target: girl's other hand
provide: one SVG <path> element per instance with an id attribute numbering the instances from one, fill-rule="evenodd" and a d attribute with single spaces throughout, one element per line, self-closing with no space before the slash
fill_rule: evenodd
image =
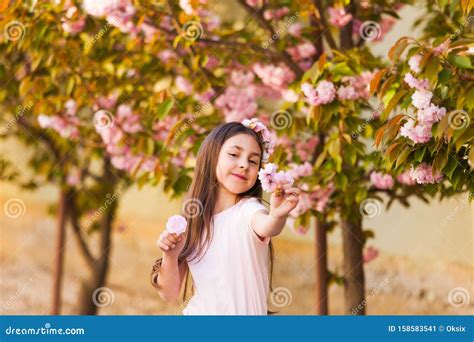
<path id="1" fill-rule="evenodd" d="M 165 230 L 160 234 L 159 240 L 158 238 L 157 244 L 162 251 L 163 251 L 166 256 L 170 257 L 177 258 L 183 249 L 186 239 L 186 233 L 181 234 L 178 236 L 174 233 L 170 233 Z"/>

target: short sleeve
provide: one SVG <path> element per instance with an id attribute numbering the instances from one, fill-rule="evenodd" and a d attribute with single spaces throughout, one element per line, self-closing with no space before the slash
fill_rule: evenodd
<path id="1" fill-rule="evenodd" d="M 248 231 L 252 237 L 252 239 L 258 243 L 266 245 L 270 242 L 271 237 L 265 237 L 262 241 L 259 237 L 251 225 L 251 219 L 256 212 L 261 211 L 268 213 L 268 211 L 265 206 L 261 203 L 255 198 L 250 198 L 252 199 L 247 200 L 245 204 L 244 209 L 246 220 L 246 224 Z"/>

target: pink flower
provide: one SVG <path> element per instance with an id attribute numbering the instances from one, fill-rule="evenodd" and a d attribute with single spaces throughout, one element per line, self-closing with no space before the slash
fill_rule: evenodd
<path id="1" fill-rule="evenodd" d="M 187 227 L 187 222 L 185 218 L 183 216 L 179 215 L 172 215 L 168 220 L 166 224 L 166 229 L 169 233 L 178 235 L 178 236 L 186 231 Z"/>
<path id="2" fill-rule="evenodd" d="M 234 86 L 229 86 L 222 95 L 221 95 L 216 99 L 215 104 L 218 108 L 222 109 L 227 122 L 236 121 L 241 121 L 244 119 L 252 117 L 256 113 L 258 106 L 255 99 L 251 94 L 248 89 L 244 89 L 238 88 Z"/>
<path id="3" fill-rule="evenodd" d="M 79 184 L 80 184 L 81 179 L 80 174 L 80 172 L 76 169 L 69 173 L 66 179 L 66 183 L 70 186 L 75 186 Z"/>
<path id="4" fill-rule="evenodd" d="M 274 175 L 274 181 L 278 184 L 276 185 L 288 184 L 293 185 L 294 181 L 293 177 L 292 177 L 291 173 L 283 171 L 280 171 Z"/>
<path id="5" fill-rule="evenodd" d="M 410 139 L 416 143 L 424 143 L 430 140 L 432 136 L 431 129 L 431 124 L 424 124 L 420 123 L 415 126 L 415 121 L 411 118 L 400 128 L 400 136 L 406 137 Z"/>
<path id="6" fill-rule="evenodd" d="M 158 29 L 151 25 L 144 23 L 142 23 L 139 28 L 143 34 L 145 38 L 144 41 L 146 43 L 150 43 L 153 39 L 158 33 Z"/>
<path id="7" fill-rule="evenodd" d="M 262 81 L 266 85 L 280 90 L 285 87 L 294 80 L 295 76 L 293 72 L 288 68 L 284 65 L 280 66 L 271 65 L 271 64 L 264 65 L 260 63 L 255 63 L 252 69 L 255 73 Z"/>
<path id="8" fill-rule="evenodd" d="M 335 191 L 335 187 L 333 183 L 330 183 L 324 188 L 318 185 L 313 191 L 311 195 L 312 200 L 315 201 L 314 209 L 319 212 L 324 212 L 327 207 L 328 204 L 331 196 L 334 191 Z"/>
<path id="9" fill-rule="evenodd" d="M 81 17 L 74 21 L 66 20 L 65 18 L 61 18 L 62 23 L 61 25 L 63 30 L 68 33 L 72 34 L 76 34 L 80 32 L 84 29 L 85 23 L 86 22 L 85 17 Z"/>
<path id="10" fill-rule="evenodd" d="M 172 59 L 176 59 L 176 54 L 174 51 L 167 49 L 165 50 L 163 50 L 158 53 L 158 58 L 164 63 L 165 63 Z"/>
<path id="11" fill-rule="evenodd" d="M 307 192 L 301 192 L 299 198 L 298 204 L 296 206 L 289 214 L 291 216 L 296 218 L 297 217 L 302 215 L 312 208 L 313 202 L 312 204 L 312 200 L 310 196 Z"/>
<path id="12" fill-rule="evenodd" d="M 118 92 L 113 92 L 113 93 L 107 96 L 103 96 L 98 98 L 97 101 L 97 106 L 100 108 L 110 110 L 114 107 L 118 98 Z"/>
<path id="13" fill-rule="evenodd" d="M 292 36 L 298 38 L 300 37 L 302 32 L 302 28 L 303 28 L 301 23 L 298 22 L 293 24 L 288 27 L 288 33 Z"/>
<path id="14" fill-rule="evenodd" d="M 430 104 L 431 99 L 433 95 L 432 92 L 425 90 L 418 90 L 414 92 L 415 93 L 411 96 L 412 102 L 412 103 L 415 107 L 419 109 L 423 109 L 429 106 Z"/>
<path id="15" fill-rule="evenodd" d="M 420 65 L 419 65 L 422 58 L 423 57 L 419 54 L 416 54 L 411 57 L 408 62 L 410 68 L 413 72 L 418 73 L 421 71 Z"/>
<path id="16" fill-rule="evenodd" d="M 394 180 L 392 176 L 388 174 L 384 174 L 380 172 L 377 172 L 373 171 L 370 175 L 370 179 L 371 183 L 375 186 L 375 188 L 384 190 L 386 189 L 390 189 L 392 188 L 394 184 Z"/>
<path id="17" fill-rule="evenodd" d="M 412 165 L 411 174 L 412 179 L 416 181 L 416 183 L 421 184 L 431 184 L 438 183 L 442 181 L 443 177 L 440 172 L 436 172 L 434 175 L 433 172 L 432 166 L 425 163 L 422 163 L 415 168 L 414 169 Z"/>
<path id="18" fill-rule="evenodd" d="M 427 107 L 423 109 L 418 111 L 417 116 L 419 122 L 423 124 L 432 124 L 440 121 L 446 114 L 446 108 L 442 107 L 441 108 L 433 104 L 431 104 Z"/>
<path id="19" fill-rule="evenodd" d="M 66 115 L 71 117 L 76 115 L 77 111 L 77 104 L 75 100 L 71 99 L 69 99 L 65 104 L 65 113 Z"/>
<path id="20" fill-rule="evenodd" d="M 344 8 L 340 8 L 328 7 L 329 21 L 331 24 L 337 27 L 341 28 L 348 24 L 351 20 L 353 18 L 351 13 L 346 13 Z"/>
<path id="21" fill-rule="evenodd" d="M 308 103 L 312 105 L 318 105 L 325 104 L 329 103 L 333 101 L 335 97 L 335 88 L 333 83 L 325 80 L 320 81 L 315 89 L 308 83 L 304 83 L 302 86 L 302 90 L 307 99 Z"/>
<path id="22" fill-rule="evenodd" d="M 272 10 L 265 10 L 263 14 L 263 15 L 266 21 L 267 20 L 278 19 L 284 16 L 289 13 L 289 9 L 287 7 L 283 7 L 278 9 Z"/>
<path id="23" fill-rule="evenodd" d="M 189 0 L 179 0 L 179 5 L 184 12 L 189 15 L 191 15 L 193 13 L 193 9 L 191 4 Z"/>
<path id="24" fill-rule="evenodd" d="M 337 92 L 338 99 L 342 101 L 345 100 L 356 100 L 358 97 L 358 95 L 354 87 L 350 86 L 340 86 Z"/>
<path id="25" fill-rule="evenodd" d="M 414 88 L 417 90 L 427 90 L 429 87 L 429 83 L 428 79 L 424 78 L 423 80 L 419 80 L 414 77 L 411 73 L 406 73 L 404 77 L 404 81 L 411 87 L 409 88 Z"/>
<path id="26" fill-rule="evenodd" d="M 121 2 L 116 0 L 103 0 L 99 1 L 95 0 L 83 0 L 83 7 L 85 11 L 89 14 L 93 16 L 101 17 L 107 15 L 120 8 Z"/>
<path id="27" fill-rule="evenodd" d="M 267 163 L 264 168 L 260 169 L 259 174 L 258 172 L 259 178 L 259 179 L 262 185 L 262 189 L 267 192 L 272 192 L 276 190 L 277 186 L 276 182 L 275 182 L 274 178 L 276 174 L 277 167 L 276 165 L 272 163 Z"/>
<path id="28" fill-rule="evenodd" d="M 257 7 L 261 7 L 264 4 L 262 3 L 266 0 L 246 0 L 246 2 L 249 6 L 254 7 L 259 6 Z"/>
<path id="29" fill-rule="evenodd" d="M 450 43 L 450 39 L 446 39 L 446 40 L 435 48 L 434 49 L 434 53 L 437 57 L 438 56 L 444 53 L 448 48 Z"/>
<path id="30" fill-rule="evenodd" d="M 192 84 L 185 78 L 182 76 L 177 76 L 175 80 L 176 87 L 182 92 L 187 95 L 189 95 L 192 93 L 193 87 L 192 89 Z"/>
<path id="31" fill-rule="evenodd" d="M 305 162 L 305 163 L 301 165 L 293 164 L 291 166 L 292 168 L 290 172 L 293 177 L 293 178 L 297 179 L 302 177 L 306 177 L 311 175 L 313 170 L 312 166 L 309 162 Z"/>
<path id="32" fill-rule="evenodd" d="M 379 255 L 379 250 L 374 247 L 369 246 L 364 252 L 363 257 L 363 262 L 366 263 L 367 263 L 373 260 Z"/>
<path id="33" fill-rule="evenodd" d="M 234 71 L 232 71 L 230 77 L 231 75 L 231 82 L 235 85 L 239 87 L 244 87 L 248 86 L 253 83 L 255 76 L 252 72 Z"/>
<path id="34" fill-rule="evenodd" d="M 140 118 L 138 115 L 134 114 L 131 107 L 123 104 L 118 107 L 117 112 L 117 120 L 123 130 L 128 133 L 136 133 L 143 130 L 143 128 L 140 123 Z"/>
<path id="35" fill-rule="evenodd" d="M 406 171 L 402 173 L 397 177 L 397 181 L 401 184 L 402 184 L 410 186 L 416 184 L 416 181 L 412 178 L 410 169 Z"/>
<path id="36" fill-rule="evenodd" d="M 281 94 L 284 100 L 285 100 L 288 102 L 294 103 L 298 101 L 299 97 L 297 93 L 291 89 L 281 90 Z"/>
<path id="37" fill-rule="evenodd" d="M 299 61 L 303 59 L 309 58 L 315 55 L 317 51 L 313 44 L 310 42 L 306 41 L 296 46 L 288 48 L 288 52 L 294 61 Z"/>

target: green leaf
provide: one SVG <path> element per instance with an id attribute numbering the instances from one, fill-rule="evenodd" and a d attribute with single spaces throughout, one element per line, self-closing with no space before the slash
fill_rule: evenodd
<path id="1" fill-rule="evenodd" d="M 417 162 L 421 162 L 426 151 L 426 147 L 422 147 L 422 148 L 417 149 L 414 154 L 414 160 Z"/>
<path id="2" fill-rule="evenodd" d="M 412 147 L 411 146 L 407 146 L 402 152 L 399 156 L 396 161 L 396 168 L 398 168 L 407 158 L 412 151 Z"/>
<path id="3" fill-rule="evenodd" d="M 174 104 L 174 99 L 172 98 L 165 100 L 158 108 L 156 116 L 161 120 L 165 118 L 168 114 L 172 108 Z"/>
<path id="4" fill-rule="evenodd" d="M 337 173 L 335 178 L 336 186 L 340 189 L 344 191 L 346 188 L 348 183 L 348 179 L 345 175 L 341 173 Z"/>
<path id="5" fill-rule="evenodd" d="M 406 90 L 400 90 L 391 98 L 381 117 L 381 121 L 385 121 L 389 115 L 398 103 L 400 100 L 407 92 Z"/>
<path id="6" fill-rule="evenodd" d="M 465 56 L 454 56 L 452 59 L 453 64 L 458 67 L 464 69 L 472 69 L 472 65 L 470 60 L 469 57 Z"/>

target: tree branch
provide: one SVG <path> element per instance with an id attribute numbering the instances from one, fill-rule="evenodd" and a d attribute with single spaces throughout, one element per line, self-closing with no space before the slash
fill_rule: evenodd
<path id="1" fill-rule="evenodd" d="M 329 29 L 329 25 L 326 19 L 324 12 L 324 8 L 321 2 L 321 0 L 313 0 L 313 2 L 318 12 L 320 18 L 321 24 L 319 28 L 325 36 L 328 43 L 332 50 L 333 49 L 338 49 L 337 45 Z"/>

